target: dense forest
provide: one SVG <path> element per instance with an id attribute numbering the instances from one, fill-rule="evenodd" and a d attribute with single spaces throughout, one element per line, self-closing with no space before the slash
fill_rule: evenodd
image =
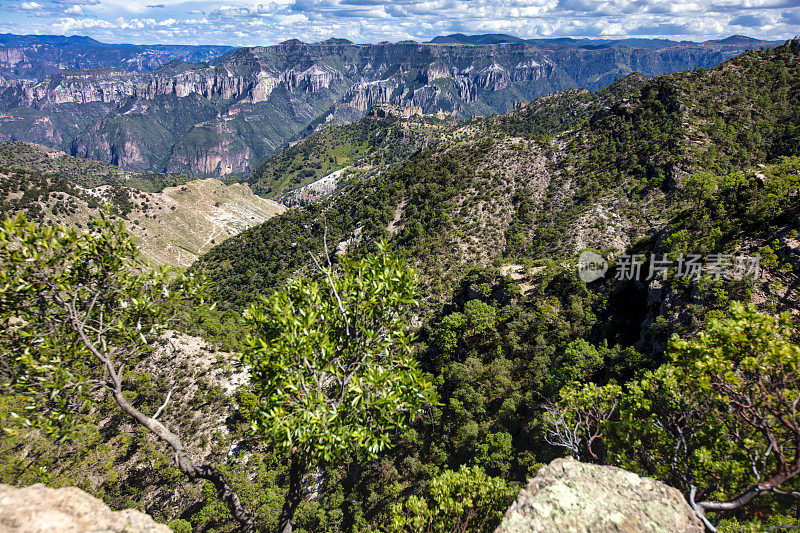
<path id="1" fill-rule="evenodd" d="M 212 248 L 185 272 L 145 269 L 124 227 L 101 217 L 84 232 L 8 218 L 0 229 L 1 417 L 0 483 L 83 487 L 117 509 L 139 508 L 178 531 L 492 531 L 521 487 L 546 463 L 568 454 L 583 461 L 616 465 L 679 488 L 709 530 L 736 532 L 800 526 L 796 500 L 800 479 L 798 288 L 800 237 L 800 40 L 773 49 L 747 52 L 717 67 L 648 78 L 635 73 L 598 92 L 571 90 L 544 97 L 508 114 L 450 123 L 374 119 L 327 129 L 272 157 L 249 178 L 259 192 L 276 196 L 349 165 L 362 167 L 328 196 L 287 211 Z M 580 252 L 591 252 L 607 262 L 605 276 L 582 278 Z M 4 189 L 4 212 L 23 201 Z M 72 187 L 53 174 L 41 187 Z"/>

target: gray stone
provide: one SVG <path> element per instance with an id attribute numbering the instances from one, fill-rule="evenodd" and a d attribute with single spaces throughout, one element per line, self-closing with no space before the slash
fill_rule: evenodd
<path id="1" fill-rule="evenodd" d="M 114 512 L 100 500 L 75 487 L 53 489 L 38 483 L 29 487 L 17 488 L 0 484 L 0 533 L 82 533 L 86 532 L 99 533 L 170 533 L 168 526 L 155 522 L 150 516 L 135 510 L 126 510 Z"/>
<path id="2" fill-rule="evenodd" d="M 620 468 L 582 463 L 570 458 L 558 459 L 543 467 L 520 493 L 517 499 L 507 511 L 495 533 L 589 532 L 593 533 L 614 532 L 645 532 L 702 533 L 704 528 L 679 491 L 656 480 L 644 478 Z"/>

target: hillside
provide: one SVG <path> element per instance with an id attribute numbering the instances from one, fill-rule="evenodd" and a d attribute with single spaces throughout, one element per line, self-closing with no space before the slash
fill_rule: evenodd
<path id="1" fill-rule="evenodd" d="M 284 206 L 257 196 L 246 185 L 238 184 L 226 185 L 215 179 L 195 180 L 188 176 L 160 174 L 146 175 L 123 171 L 117 167 L 82 158 L 75 158 L 42 146 L 19 143 L 1 143 L 0 148 L 0 216 L 23 213 L 33 220 L 83 227 L 102 210 L 106 202 L 110 205 L 116 218 L 123 219 L 132 235 L 137 237 L 144 257 L 153 263 L 185 267 L 193 263 L 198 256 L 229 237 L 258 224 L 284 211 Z"/>
<path id="2" fill-rule="evenodd" d="M 419 113 L 407 116 L 403 114 L 408 108 L 386 105 L 373 107 L 367 118 L 348 125 L 328 127 L 279 152 L 262 163 L 246 179 L 256 193 L 272 198 L 279 198 L 290 191 L 304 187 L 336 172 L 368 173 L 374 169 L 384 170 L 402 161 L 412 154 L 436 142 L 441 135 L 451 130 L 455 121 Z"/>
<path id="3" fill-rule="evenodd" d="M 210 176 L 244 175 L 266 158 L 325 124 L 342 124 L 361 118 L 375 105 L 388 104 L 419 108 L 426 114 L 446 113 L 461 118 L 507 112 L 517 103 L 569 88 L 599 89 L 634 71 L 651 76 L 688 68 L 711 67 L 751 47 L 775 44 L 758 41 L 675 43 L 665 47 L 639 48 L 634 42 L 586 48 L 569 43 L 548 47 L 526 42 L 484 44 L 403 42 L 360 46 L 340 39 L 311 44 L 291 40 L 276 46 L 237 49 L 218 58 L 213 65 L 172 62 L 146 72 L 134 72 L 118 66 L 59 71 L 39 80 L 9 82 L 0 94 L 0 139 L 34 142 L 63 150 L 74 156 L 88 157 L 140 172 L 166 172 Z"/>
<path id="4" fill-rule="evenodd" d="M 322 252 L 322 236 L 326 231 L 332 248 L 344 243 L 347 256 L 358 257 L 374 249 L 375 239 L 384 238 L 419 271 L 422 283 L 417 358 L 435 378 L 441 403 L 399 440 L 398 448 L 361 470 L 355 479 L 332 487 L 331 494 L 347 494 L 344 523 L 367 531 L 370 524 L 388 523 L 395 498 L 429 492 L 435 473 L 476 463 L 493 476 L 523 484 L 542 464 L 563 453 L 546 440 L 542 409 L 573 379 L 596 386 L 632 383 L 667 361 L 667 342 L 674 333 L 688 339 L 728 312 L 733 302 L 752 302 L 767 313 L 798 310 L 800 144 L 796 135 L 800 114 L 796 96 L 800 83 L 800 43 L 793 41 L 772 51 L 750 52 L 714 68 L 644 79 L 636 76 L 603 93 L 568 92 L 543 98 L 507 115 L 467 121 L 442 134 L 440 141 L 378 175 L 355 180 L 321 201 L 288 212 L 219 245 L 199 259 L 195 268 L 211 277 L 215 298 L 234 315 L 259 296 L 282 286 L 286 277 L 313 273 L 307 254 Z M 715 514 L 714 521 L 729 526 L 791 523 L 791 504 L 768 498 L 741 512 Z M 632 448 L 615 459 L 642 473 L 666 479 L 688 495 L 688 486 L 662 465 L 670 462 L 655 453 L 652 465 L 637 455 L 665 441 L 639 441 L 637 433 Z M 720 257 L 760 257 L 760 271 L 752 277 L 712 274 L 708 266 L 716 253 Z M 609 259 L 607 275 L 587 284 L 577 276 L 577 252 L 589 248 Z M 675 266 L 690 253 L 706 259 L 705 277 L 682 277 Z M 336 527 L 342 508 L 335 502 L 319 501 L 319 530 Z M 625 254 L 644 254 L 641 277 L 624 278 Z M 667 278 L 648 278 L 653 258 L 670 258 Z M 732 484 L 738 475 L 725 471 L 720 479 Z M 343 475 L 342 469 L 330 468 L 330 476 Z"/>
<path id="5" fill-rule="evenodd" d="M 728 172 L 734 169 L 757 171 L 756 163 L 769 163 L 797 152 L 796 130 L 800 115 L 794 98 L 798 85 L 796 42 L 771 51 L 749 52 L 716 68 L 658 77 L 649 81 L 635 75 L 600 93 L 569 92 L 547 97 L 504 116 L 468 121 L 451 129 L 436 145 L 409 157 L 399 167 L 353 183 L 322 203 L 288 213 L 225 243 L 202 258 L 197 267 L 212 277 L 221 300 L 242 305 L 306 264 L 308 251 L 319 251 L 325 224 L 334 243 L 347 239 L 356 228 L 363 227 L 365 243 L 386 234 L 393 221 L 393 241 L 423 271 L 434 300 L 446 298 L 451 284 L 476 265 L 491 265 L 514 259 L 566 259 L 587 246 L 617 254 L 636 241 L 657 234 L 688 202 L 683 182 L 697 171 Z M 719 109 L 736 118 L 737 124 L 720 122 Z"/>
<path id="6" fill-rule="evenodd" d="M 160 192 L 164 187 L 180 185 L 195 178 L 186 174 L 151 173 L 145 174 L 127 171 L 117 166 L 91 159 L 69 156 L 65 152 L 40 145 L 13 141 L 0 143 L 0 167 L 8 169 L 25 171 L 58 176 L 60 178 L 83 187 L 96 187 L 102 185 L 121 185 L 147 192 Z"/>

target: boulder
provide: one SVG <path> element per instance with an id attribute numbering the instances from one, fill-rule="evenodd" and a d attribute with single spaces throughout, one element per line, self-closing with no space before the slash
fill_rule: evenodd
<path id="1" fill-rule="evenodd" d="M 704 529 L 701 523 L 678 490 L 650 478 L 644 478 L 620 468 L 582 463 L 570 458 L 558 459 L 543 467 L 521 492 L 506 513 L 495 533 L 583 532 L 627 532 L 703 533 Z"/>
<path id="2" fill-rule="evenodd" d="M 100 500 L 75 487 L 53 489 L 39 483 L 28 487 L 18 488 L 0 484 L 0 532 L 7 533 L 23 532 L 28 533 L 82 533 L 86 532 L 123 533 L 170 533 L 171 531 L 166 525 L 155 522 L 150 516 L 135 510 L 126 510 L 114 512 Z"/>

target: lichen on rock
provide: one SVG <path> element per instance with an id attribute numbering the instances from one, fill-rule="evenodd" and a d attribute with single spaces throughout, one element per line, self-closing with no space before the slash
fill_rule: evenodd
<path id="1" fill-rule="evenodd" d="M 704 528 L 679 491 L 652 478 L 644 478 L 620 468 L 582 463 L 570 458 L 556 460 L 543 467 L 521 492 L 506 513 L 495 533 L 588 532 L 594 533 L 613 532 L 643 532 L 702 533 Z"/>

